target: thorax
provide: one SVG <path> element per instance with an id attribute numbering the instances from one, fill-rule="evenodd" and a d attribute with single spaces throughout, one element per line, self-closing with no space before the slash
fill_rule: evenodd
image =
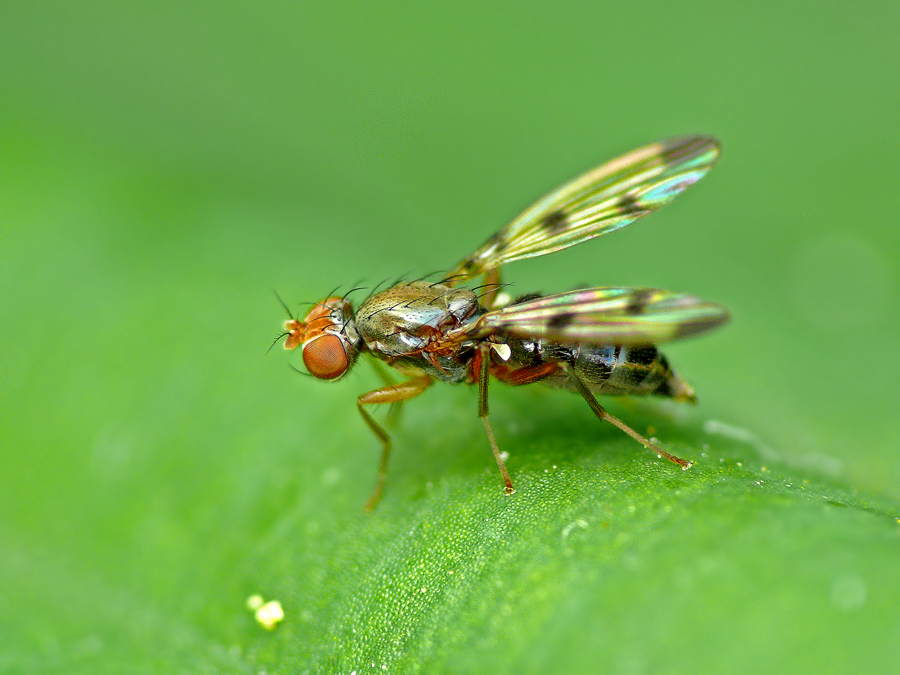
<path id="1" fill-rule="evenodd" d="M 461 381 L 465 378 L 472 345 L 461 344 L 455 354 L 433 354 L 428 349 L 448 332 L 473 320 L 485 312 L 473 291 L 422 281 L 415 281 L 394 286 L 373 296 L 364 302 L 356 312 L 356 327 L 369 352 L 407 374 L 423 372 L 445 381 Z"/>

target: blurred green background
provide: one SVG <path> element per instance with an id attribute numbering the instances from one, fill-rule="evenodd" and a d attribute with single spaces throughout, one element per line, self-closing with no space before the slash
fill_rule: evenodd
<path id="1" fill-rule="evenodd" d="M 0 10 L 0 217 L 3 229 L 0 519 L 0 672 L 558 672 L 588 664 L 605 672 L 873 671 L 899 660 L 900 438 L 897 422 L 900 233 L 897 3 L 726 3 L 697 0 L 687 3 L 204 3 L 6 2 Z M 295 376 L 281 350 L 265 353 L 283 318 L 273 287 L 295 307 L 335 288 L 449 267 L 537 197 L 582 170 L 659 137 L 697 132 L 721 138 L 723 159 L 705 180 L 667 209 L 616 235 L 506 269 L 517 291 L 556 292 L 578 284 L 655 286 L 694 293 L 729 305 L 734 322 L 714 335 L 666 349 L 701 398 L 692 411 L 661 403 L 611 404 L 618 414 L 698 465 L 683 475 L 600 425 L 574 396 L 536 389 L 492 389 L 492 416 L 520 493 L 505 499 L 476 414 L 475 392 L 438 386 L 402 414 L 387 497 L 372 517 L 359 513 L 374 477 L 378 446 L 354 411 L 354 397 L 378 384 L 366 366 L 333 387 Z M 273 634 L 262 631 L 242 604 L 254 592 L 282 600 L 287 619 Z"/>

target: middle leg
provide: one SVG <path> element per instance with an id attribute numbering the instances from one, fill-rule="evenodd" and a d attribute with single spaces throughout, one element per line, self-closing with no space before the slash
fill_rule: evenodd
<path id="1" fill-rule="evenodd" d="M 505 485 L 505 494 L 512 495 L 515 491 L 503 460 L 488 418 L 488 391 L 490 352 L 490 344 L 484 344 L 479 347 L 476 366 L 479 382 L 479 416 L 483 423 L 496 461 Z"/>

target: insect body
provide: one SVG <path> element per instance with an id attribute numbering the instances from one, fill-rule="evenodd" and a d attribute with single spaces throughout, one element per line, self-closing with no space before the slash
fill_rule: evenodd
<path id="1" fill-rule="evenodd" d="M 399 283 L 366 299 L 355 312 L 347 298 L 329 297 L 316 304 L 303 321 L 293 318 L 284 323 L 285 349 L 302 348 L 303 360 L 309 373 L 322 380 L 337 380 L 350 370 L 362 352 L 385 362 L 409 379 L 358 396 L 358 411 L 383 445 L 378 478 L 366 507 L 372 509 L 382 494 L 390 448 L 390 437 L 365 409 L 367 405 L 401 402 L 420 395 L 436 381 L 479 385 L 479 412 L 508 494 L 515 492 L 488 419 L 488 385 L 490 376 L 513 386 L 539 382 L 580 394 L 599 418 L 609 422 L 648 448 L 687 469 L 691 463 L 671 455 L 607 412 L 594 395 L 656 395 L 694 403 L 695 394 L 654 345 L 704 332 L 724 323 L 729 315 L 723 306 L 684 294 L 646 288 L 596 287 L 547 296 L 532 294 L 510 301 L 500 293 L 500 265 L 511 261 L 551 253 L 620 228 L 670 202 L 711 168 L 720 154 L 716 139 L 693 135 L 650 144 L 585 173 L 541 199 L 497 233 L 438 282 L 418 281 Z M 486 291 L 481 297 L 459 285 L 484 274 Z"/>

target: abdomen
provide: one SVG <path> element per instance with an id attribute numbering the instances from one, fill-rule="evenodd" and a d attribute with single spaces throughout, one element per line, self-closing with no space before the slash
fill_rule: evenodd
<path id="1" fill-rule="evenodd" d="M 656 395 L 680 399 L 695 400 L 692 390 L 671 367 L 666 357 L 655 346 L 643 346 L 639 347 L 579 345 L 574 351 L 574 370 L 594 393 L 605 395 Z"/>
<path id="2" fill-rule="evenodd" d="M 671 367 L 665 356 L 655 346 L 620 346 L 616 345 L 600 346 L 586 344 L 574 345 L 564 345 L 537 341 L 513 340 L 508 343 L 512 349 L 512 363 L 521 366 L 533 366 L 543 363 L 568 363 L 593 393 L 600 395 L 655 395 L 694 402 L 696 398 L 692 389 Z M 565 372 L 560 370 L 541 380 L 544 385 L 576 391 Z"/>

